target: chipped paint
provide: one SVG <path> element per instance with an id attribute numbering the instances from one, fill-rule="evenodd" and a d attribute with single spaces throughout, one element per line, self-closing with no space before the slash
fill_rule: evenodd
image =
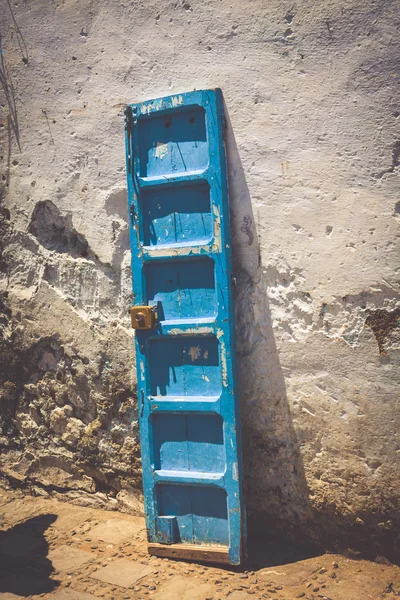
<path id="1" fill-rule="evenodd" d="M 223 340 L 224 338 L 224 333 L 222 329 L 218 329 L 216 335 L 220 343 L 220 354 L 221 364 L 222 382 L 224 387 L 228 387 L 228 373 L 227 368 L 226 349 L 225 344 Z"/>
<path id="2" fill-rule="evenodd" d="M 200 346 L 192 346 L 191 348 L 190 346 L 188 353 L 192 361 L 194 361 L 201 357 L 201 350 Z"/>
<path id="3" fill-rule="evenodd" d="M 153 104 L 151 103 L 150 103 L 143 105 L 141 108 L 141 114 L 148 115 L 149 115 L 153 107 Z"/>
<path id="4" fill-rule="evenodd" d="M 179 328 L 175 328 L 171 329 L 168 331 L 169 335 L 175 336 L 180 335 L 207 334 L 211 334 L 215 331 L 213 327 L 192 327 L 190 328 L 181 329 Z"/>
<path id="5" fill-rule="evenodd" d="M 140 251 L 141 246 L 140 241 L 140 237 L 138 224 L 136 220 L 137 211 L 138 199 L 137 195 L 135 194 L 134 193 L 133 201 L 130 206 L 130 210 L 131 212 L 133 206 L 133 209 L 132 216 L 133 224 L 132 222 L 132 227 L 136 237 L 138 251 Z"/>
<path id="6" fill-rule="evenodd" d="M 183 100 L 182 95 L 178 95 L 180 96 L 173 96 L 171 99 L 172 106 L 175 107 L 179 106 L 183 104 Z"/>
<path id="7" fill-rule="evenodd" d="M 216 253 L 221 251 L 221 223 L 220 208 L 217 204 L 213 204 L 212 211 L 214 216 L 213 225 L 213 251 Z"/>
<path id="8" fill-rule="evenodd" d="M 238 467 L 237 462 L 234 462 L 232 465 L 232 477 L 234 481 L 238 481 Z"/>
<path id="9" fill-rule="evenodd" d="M 156 142 L 154 154 L 157 159 L 158 157 L 161 161 L 167 154 L 168 156 L 168 144 L 161 142 Z"/>
<path id="10" fill-rule="evenodd" d="M 153 247 L 145 247 L 143 250 L 143 254 L 152 257 L 158 257 L 183 256 L 199 255 L 206 254 L 204 255 L 210 254 L 211 250 L 212 250 L 210 246 L 187 246 L 173 247 L 169 246 Z"/>

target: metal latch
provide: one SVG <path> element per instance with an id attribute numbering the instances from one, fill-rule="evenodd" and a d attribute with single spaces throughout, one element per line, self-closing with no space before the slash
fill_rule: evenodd
<path id="1" fill-rule="evenodd" d="M 134 306 L 130 308 L 131 320 L 131 325 L 133 329 L 152 329 L 155 325 L 157 321 L 157 306 Z"/>

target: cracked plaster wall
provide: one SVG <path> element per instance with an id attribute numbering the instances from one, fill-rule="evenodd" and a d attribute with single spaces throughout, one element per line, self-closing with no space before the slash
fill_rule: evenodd
<path id="1" fill-rule="evenodd" d="M 9 481 L 41 493 L 66 494 L 76 502 L 97 503 L 125 510 L 140 510 L 140 467 L 136 409 L 133 342 L 126 313 L 131 301 L 122 112 L 124 103 L 197 88 L 222 87 L 229 121 L 226 132 L 236 283 L 235 291 L 245 464 L 246 498 L 250 522 L 265 530 L 309 537 L 331 547 L 369 547 L 371 551 L 399 552 L 399 432 L 398 401 L 399 315 L 398 260 L 400 107 L 399 102 L 399 2 L 328 0 L 320 4 L 310 0 L 254 2 L 84 1 L 18 1 L 0 5 L 1 50 L 1 231 L 0 378 L 2 470 Z"/>

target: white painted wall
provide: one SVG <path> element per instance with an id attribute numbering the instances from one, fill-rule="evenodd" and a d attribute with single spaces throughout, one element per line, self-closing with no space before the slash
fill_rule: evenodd
<path id="1" fill-rule="evenodd" d="M 20 331 L 21 344 L 29 347 L 43 337 L 57 338 L 61 349 L 46 351 L 54 362 L 71 370 L 63 351 L 81 368 L 81 385 L 72 372 L 46 394 L 51 398 L 65 392 L 79 425 L 68 425 L 68 414 L 57 436 L 47 414 L 55 409 L 51 402 L 35 416 L 19 408 L 19 436 L 34 455 L 63 455 L 66 465 L 75 460 L 74 446 L 81 435 L 94 436 L 102 453 L 98 472 L 83 462 L 81 472 L 97 481 L 100 477 L 119 492 L 119 499 L 136 496 L 138 440 L 132 400 L 119 400 L 117 417 L 108 406 L 111 372 L 117 375 L 115 386 L 127 391 L 133 380 L 133 352 L 127 317 L 130 283 L 127 229 L 123 129 L 123 104 L 178 92 L 218 86 L 223 90 L 228 118 L 227 145 L 237 285 L 236 298 L 247 498 L 250 516 L 261 525 L 288 532 L 301 530 L 327 543 L 353 544 L 367 537 L 392 543 L 398 534 L 399 464 L 398 370 L 399 336 L 395 329 L 399 303 L 397 272 L 400 132 L 399 77 L 399 2 L 282 0 L 254 1 L 63 1 L 18 0 L 1 6 L 2 55 L 7 67 L 8 93 L 12 82 L 18 122 L 20 150 L 12 127 L 8 149 L 8 103 L 2 99 L 2 165 L 13 232 L 8 248 L 9 276 L 2 281 Z M 44 248 L 55 220 L 69 231 L 62 252 Z M 30 225 L 36 204 L 47 200 L 60 210 L 39 219 L 44 234 Z M 88 258 L 76 258 L 77 232 L 88 241 Z M 104 466 L 108 455 L 121 467 Z M 41 430 L 32 439 L 32 419 Z M 53 439 L 45 451 L 38 439 Z M 66 427 L 75 431 L 68 447 Z M 38 369 L 39 384 L 47 368 Z M 18 449 L 9 449 L 18 464 Z"/>

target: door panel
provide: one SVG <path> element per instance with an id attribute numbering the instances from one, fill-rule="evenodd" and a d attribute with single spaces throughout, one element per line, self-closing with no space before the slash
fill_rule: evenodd
<path id="1" fill-rule="evenodd" d="M 147 302 L 160 302 L 162 311 L 161 320 L 168 320 L 204 317 L 215 317 L 217 310 L 217 303 L 214 272 L 214 261 L 208 258 L 200 258 L 181 261 L 160 261 L 145 266 L 145 276 L 147 291 Z"/>
<path id="2" fill-rule="evenodd" d="M 148 345 L 148 368 L 150 380 L 151 396 L 215 396 L 221 392 L 221 371 L 219 363 L 218 341 L 215 337 L 165 336 L 154 339 L 150 339 Z"/>
<path id="3" fill-rule="evenodd" d="M 140 160 L 140 170 L 141 176 L 149 177 L 178 172 L 185 172 L 206 167 L 209 159 L 204 107 L 196 106 L 181 106 L 180 108 L 167 112 L 158 117 L 154 115 L 154 111 L 150 110 L 148 115 L 144 114 L 138 123 Z"/>
<path id="4" fill-rule="evenodd" d="M 231 288 L 231 259 L 228 198 L 222 126 L 223 118 L 221 90 L 207 90 L 178 95 L 126 106 L 127 167 L 134 301 L 141 325 L 136 324 L 136 351 L 144 495 L 150 553 L 166 556 L 178 556 L 239 564 L 244 555 L 245 529 L 241 482 L 242 474 L 239 409 L 237 393 L 234 324 Z M 141 311 L 158 316 L 147 326 Z"/>
<path id="5" fill-rule="evenodd" d="M 227 499 L 225 490 L 213 487 L 199 486 L 185 486 L 164 484 L 157 486 L 160 515 L 165 516 L 172 516 L 176 518 L 177 526 L 176 537 L 174 541 L 183 543 L 204 544 L 214 544 L 229 545 L 229 537 L 227 507 Z"/>
<path id="6" fill-rule="evenodd" d="M 152 420 L 154 447 L 154 462 L 156 470 L 185 471 L 201 471 L 224 474 L 226 463 L 225 452 L 223 440 L 223 422 L 221 416 L 216 414 L 196 415 L 186 415 L 165 413 L 153 415 Z"/>
<path id="7" fill-rule="evenodd" d="M 210 240 L 212 236 L 212 220 L 210 200 L 210 188 L 206 182 L 193 182 L 189 184 L 164 186 L 143 190 L 141 208 L 143 217 L 144 233 L 144 245 L 149 246 L 181 244 L 195 241 L 204 243 Z"/>

